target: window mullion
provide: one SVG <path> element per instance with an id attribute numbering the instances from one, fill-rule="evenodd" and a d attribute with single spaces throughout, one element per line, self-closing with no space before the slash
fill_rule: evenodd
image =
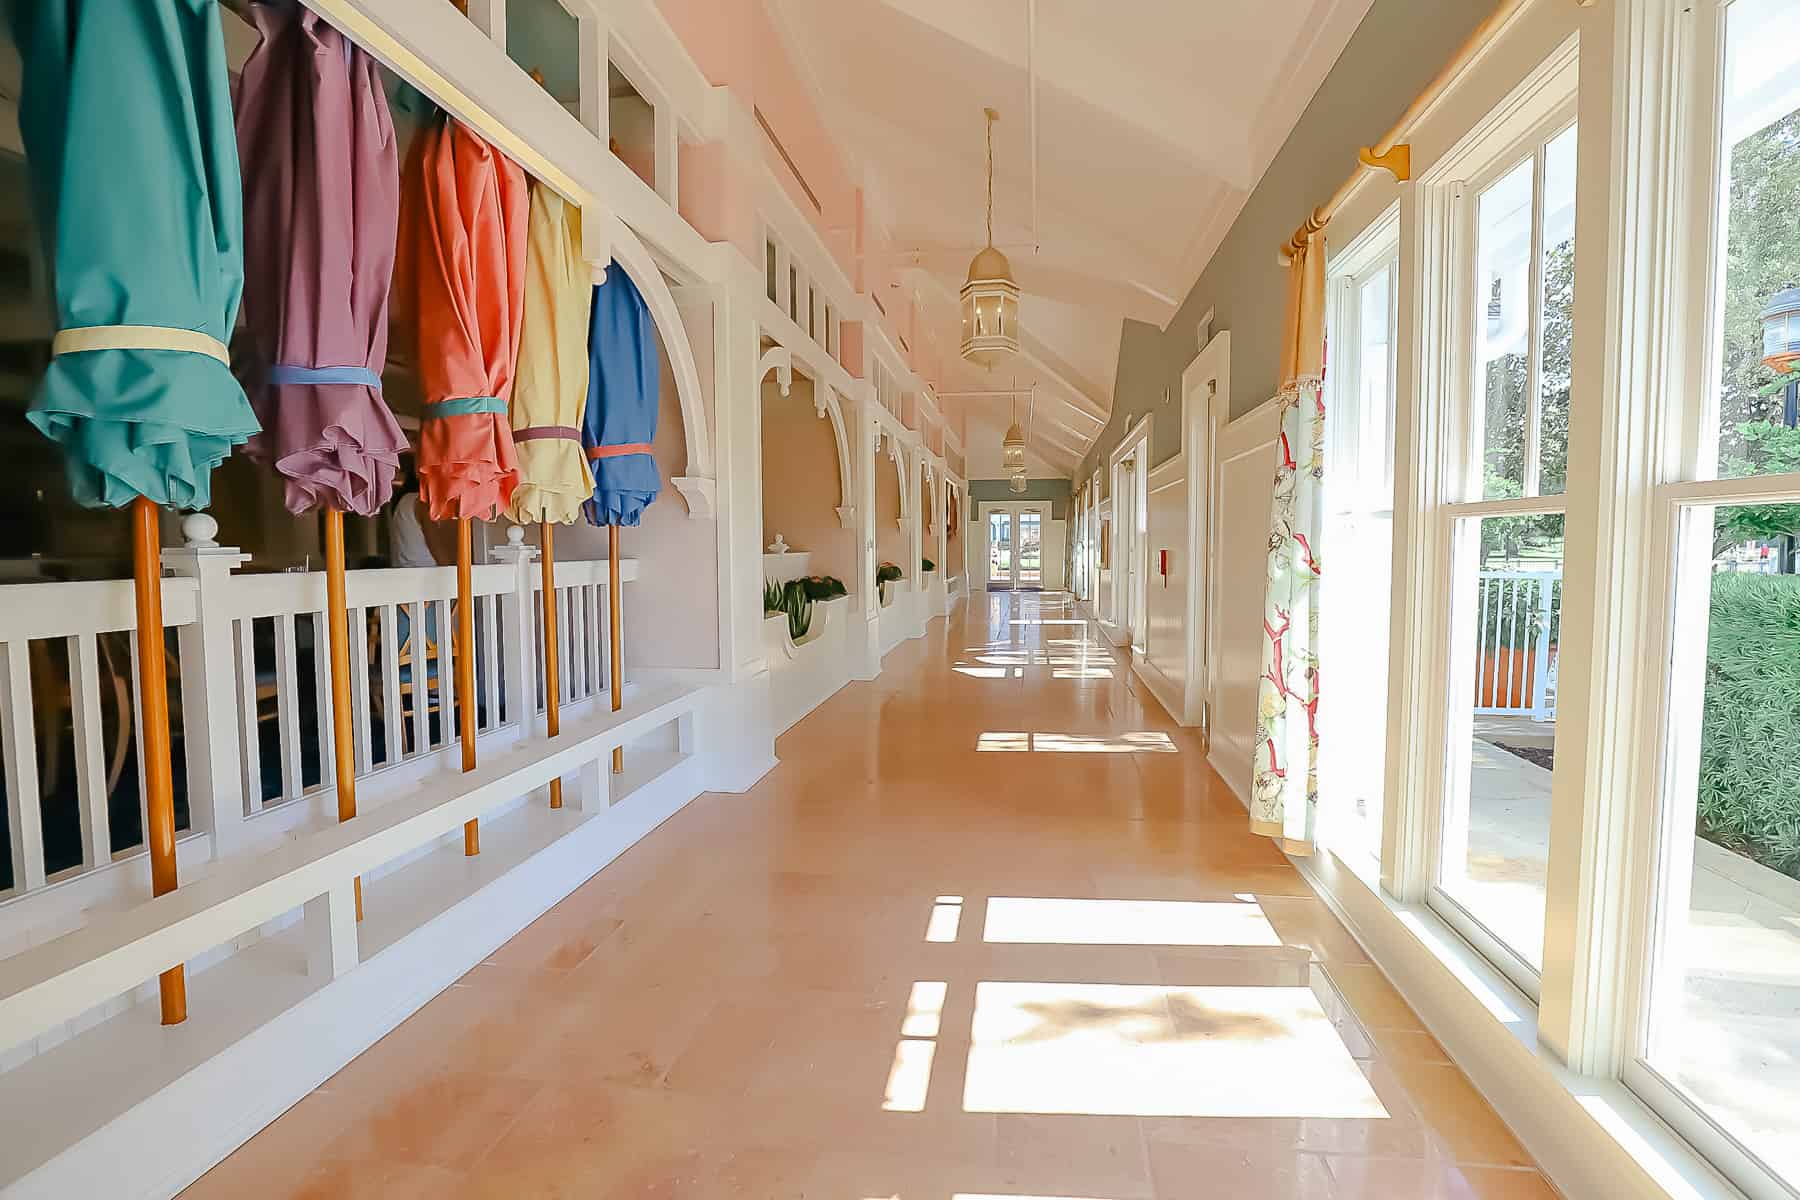
<path id="1" fill-rule="evenodd" d="M 1525 496 L 1538 495 L 1541 483 L 1541 449 L 1540 445 L 1543 317 L 1542 304 L 1544 276 L 1543 235 L 1547 159 L 1545 144 L 1540 142 L 1534 151 L 1532 210 L 1530 228 L 1530 262 L 1527 303 L 1528 331 L 1522 490 Z"/>

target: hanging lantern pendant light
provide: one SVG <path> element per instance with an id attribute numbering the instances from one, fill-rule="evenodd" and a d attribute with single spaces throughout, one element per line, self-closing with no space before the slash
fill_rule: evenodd
<path id="1" fill-rule="evenodd" d="M 1018 309 L 1019 289 L 1012 275 L 1008 258 L 993 245 L 993 165 L 992 128 L 999 115 L 996 110 L 987 107 L 984 111 L 987 124 L 987 243 L 971 262 L 966 282 L 961 290 L 962 333 L 961 354 L 967 360 L 990 369 L 1019 351 Z"/>

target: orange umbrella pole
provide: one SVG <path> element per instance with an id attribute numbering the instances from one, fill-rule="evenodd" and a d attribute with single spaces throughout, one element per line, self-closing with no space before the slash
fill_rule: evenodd
<path id="1" fill-rule="evenodd" d="M 139 669 L 138 687 L 142 732 L 140 763 L 145 790 L 147 815 L 146 840 L 150 856 L 153 894 L 159 896 L 176 889 L 177 875 L 164 631 L 161 598 L 160 542 L 157 524 L 158 506 L 140 495 L 132 503 L 133 547 Z M 171 1026 L 185 1021 L 187 1013 L 184 965 L 178 964 L 159 975 L 162 1024 Z"/>
<path id="2" fill-rule="evenodd" d="M 608 616 L 611 699 L 612 711 L 617 712 L 622 709 L 622 638 L 620 619 L 622 592 L 619 526 L 613 525 L 609 527 L 609 609 Z M 615 775 L 623 772 L 623 747 L 615 747 L 612 756 L 612 770 Z"/>
<path id="3" fill-rule="evenodd" d="M 472 538 L 470 518 L 459 518 L 457 529 L 457 582 L 458 598 L 455 633 L 454 666 L 459 705 L 459 724 L 463 772 L 473 771 L 476 764 L 475 694 L 474 689 L 473 652 Z M 479 829 L 477 819 L 465 822 L 465 856 L 473 856 L 479 854 Z"/>
<path id="4" fill-rule="evenodd" d="M 350 658 L 345 568 L 344 514 L 339 510 L 327 508 L 324 514 L 324 547 L 326 564 L 327 618 L 332 697 L 333 735 L 339 822 L 356 817 L 355 769 L 350 692 Z M 361 885 L 358 876 L 354 882 L 356 917 L 360 921 L 363 916 Z"/>
<path id="5" fill-rule="evenodd" d="M 560 733 L 559 690 L 559 640 L 554 575 L 553 525 L 547 520 L 541 523 L 541 552 L 545 669 L 546 733 L 552 739 Z M 559 777 L 550 782 L 550 807 L 557 810 L 563 807 L 562 783 Z"/>

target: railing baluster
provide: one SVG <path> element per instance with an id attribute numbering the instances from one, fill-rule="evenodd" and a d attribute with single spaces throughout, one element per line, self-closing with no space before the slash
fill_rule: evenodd
<path id="1" fill-rule="evenodd" d="M 383 604 L 378 611 L 383 706 L 384 752 L 383 763 L 399 763 L 403 757 L 404 739 L 402 724 L 404 710 L 399 673 L 399 643 L 397 610 L 394 604 Z"/>
<path id="2" fill-rule="evenodd" d="M 557 587 L 557 606 L 559 686 L 562 704 L 572 703 L 574 697 L 572 682 L 572 653 L 571 642 L 574 623 L 571 612 L 572 588 Z"/>
<path id="3" fill-rule="evenodd" d="M 67 638 L 70 677 L 75 777 L 85 860 L 89 869 L 111 862 L 110 817 L 107 792 L 97 639 L 94 633 L 83 633 Z"/>
<path id="4" fill-rule="evenodd" d="M 6 642 L 1 649 L 6 677 L 4 704 L 0 711 L 3 722 L 5 781 L 9 799 L 8 812 L 14 889 L 25 892 L 43 887 L 46 881 L 41 802 L 29 660 L 29 640 Z"/>
<path id="5" fill-rule="evenodd" d="M 144 743 L 141 700 L 137 693 L 141 677 L 137 637 L 127 637 L 130 655 L 130 674 L 128 688 L 134 732 L 131 755 L 135 777 L 139 817 L 140 840 L 134 845 L 146 847 L 149 828 L 146 783 L 144 774 L 141 749 Z"/>
<path id="6" fill-rule="evenodd" d="M 456 713 L 456 647 L 454 602 L 446 599 L 437 601 L 438 656 L 439 725 L 445 747 L 457 738 L 460 727 Z"/>
<path id="7" fill-rule="evenodd" d="M 483 597 L 485 619 L 483 627 L 484 639 L 483 648 L 485 676 L 484 689 L 488 728 L 496 729 L 502 726 L 499 647 L 501 623 L 500 598 L 497 594 Z"/>
<path id="8" fill-rule="evenodd" d="M 428 654 L 432 640 L 428 634 L 425 618 L 426 607 L 423 601 L 415 600 L 408 605 L 410 616 L 409 657 L 410 683 L 413 717 L 413 742 L 415 754 L 426 752 L 431 746 L 429 731 L 430 682 L 431 664 Z"/>
<path id="9" fill-rule="evenodd" d="M 368 618 L 367 609 L 352 607 L 347 615 L 350 635 L 350 661 L 352 676 L 353 731 L 358 769 L 361 774 L 373 769 L 370 682 L 367 639 Z"/>
<path id="10" fill-rule="evenodd" d="M 298 676 L 295 615 L 283 613 L 275 617 L 276 645 L 276 675 L 279 751 L 282 775 L 280 800 L 291 800 L 302 793 L 301 747 L 297 688 Z"/>
<path id="11" fill-rule="evenodd" d="M 333 695 L 330 671 L 327 613 L 320 611 L 309 614 L 313 628 L 312 652 L 316 716 L 316 739 L 320 788 L 335 782 L 335 749 Z"/>
<path id="12" fill-rule="evenodd" d="M 234 623 L 237 648 L 240 726 L 241 770 L 244 785 L 245 815 L 253 814 L 262 808 L 265 800 L 262 780 L 259 703 L 254 641 L 255 619 L 245 616 Z"/>
<path id="13" fill-rule="evenodd" d="M 599 695 L 607 689 L 606 636 L 603 626 L 604 587 L 599 584 L 589 584 L 585 589 L 588 597 L 587 614 L 590 636 L 590 695 Z"/>

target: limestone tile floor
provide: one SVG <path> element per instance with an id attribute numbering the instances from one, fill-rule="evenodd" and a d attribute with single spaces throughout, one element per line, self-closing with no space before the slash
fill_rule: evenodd
<path id="1" fill-rule="evenodd" d="M 185 1193 L 192 1200 L 220 1197 L 580 1197 L 584 1200 L 1147 1200 L 1152 1197 L 1233 1200 L 1544 1200 L 1555 1195 L 1507 1130 L 1283 856 L 1247 831 L 1242 806 L 1210 772 L 1194 733 L 1178 729 L 1060 595 L 976 594 L 962 614 L 895 651 L 878 681 L 850 685 L 780 740 L 781 765 L 747 795 L 704 795 L 300 1103 Z"/>

